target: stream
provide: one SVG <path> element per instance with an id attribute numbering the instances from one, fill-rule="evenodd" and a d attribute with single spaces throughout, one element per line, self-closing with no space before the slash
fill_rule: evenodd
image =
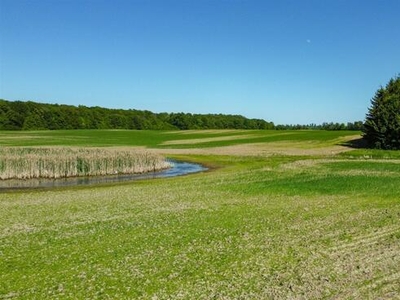
<path id="1" fill-rule="evenodd" d="M 37 188 L 51 188 L 55 187 L 78 186 L 91 185 L 107 183 L 113 183 L 148 179 L 172 177 L 207 171 L 209 169 L 199 164 L 173 160 L 168 160 L 172 164 L 171 168 L 160 171 L 141 174 L 127 174 L 103 176 L 81 177 L 64 178 L 54 179 L 32 179 L 22 180 L 16 179 L 4 180 L 0 180 L 0 191 L 5 190 L 30 189 Z"/>

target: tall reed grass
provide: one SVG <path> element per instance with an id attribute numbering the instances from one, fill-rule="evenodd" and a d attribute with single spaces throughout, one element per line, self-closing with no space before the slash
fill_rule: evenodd
<path id="1" fill-rule="evenodd" d="M 11 147 L 2 147 L 0 150 L 0 180 L 13 179 L 52 178 L 61 178 L 83 176 L 96 176 L 116 174 L 132 174 L 156 171 L 168 168 L 170 165 L 163 157 L 146 151 L 97 148 L 68 148 L 64 147 L 52 148 L 33 148 Z"/>

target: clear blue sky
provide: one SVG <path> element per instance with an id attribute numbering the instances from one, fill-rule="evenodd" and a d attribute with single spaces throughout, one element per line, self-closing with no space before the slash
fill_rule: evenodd
<path id="1" fill-rule="evenodd" d="M 260 118 L 279 124 L 302 124 L 328 122 L 343 122 L 363 120 L 375 91 L 400 72 L 400 0 L 282 0 L 276 1 L 232 0 L 34 0 L 0 0 L 0 98 L 11 100 L 29 100 L 47 103 L 141 109 L 156 112 L 178 112 L 240 114 L 252 118 Z"/>

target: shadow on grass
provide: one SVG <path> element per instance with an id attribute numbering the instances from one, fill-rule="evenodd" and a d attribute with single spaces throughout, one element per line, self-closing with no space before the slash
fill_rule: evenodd
<path id="1" fill-rule="evenodd" d="M 350 140 L 342 143 L 339 145 L 350 147 L 356 149 L 369 149 L 367 141 L 362 138 L 358 138 L 356 139 Z"/>

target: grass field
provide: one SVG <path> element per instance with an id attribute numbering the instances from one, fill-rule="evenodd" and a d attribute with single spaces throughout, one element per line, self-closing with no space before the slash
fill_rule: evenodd
<path id="1" fill-rule="evenodd" d="M 0 132 L 0 144 L 8 146 L 43 146 L 148 147 L 153 151 L 177 158 L 203 163 L 213 167 L 212 171 L 188 176 L 109 185 L 0 193 L 0 299 L 400 299 L 400 152 L 380 151 L 346 148 L 345 144 L 358 135 L 352 132 L 302 131 L 198 131 L 174 132 L 99 131 Z"/>
<path id="2" fill-rule="evenodd" d="M 151 131 L 107 130 L 61 130 L 59 131 L 0 131 L 0 146 L 57 146 L 61 145 L 70 146 L 141 146 L 155 148 L 204 148 L 226 146 L 242 144 L 266 142 L 297 141 L 311 141 L 320 142 L 331 145 L 345 138 L 357 134 L 352 131 L 280 131 L 242 130 L 208 130 L 196 131 L 192 130 L 186 131 Z"/>

